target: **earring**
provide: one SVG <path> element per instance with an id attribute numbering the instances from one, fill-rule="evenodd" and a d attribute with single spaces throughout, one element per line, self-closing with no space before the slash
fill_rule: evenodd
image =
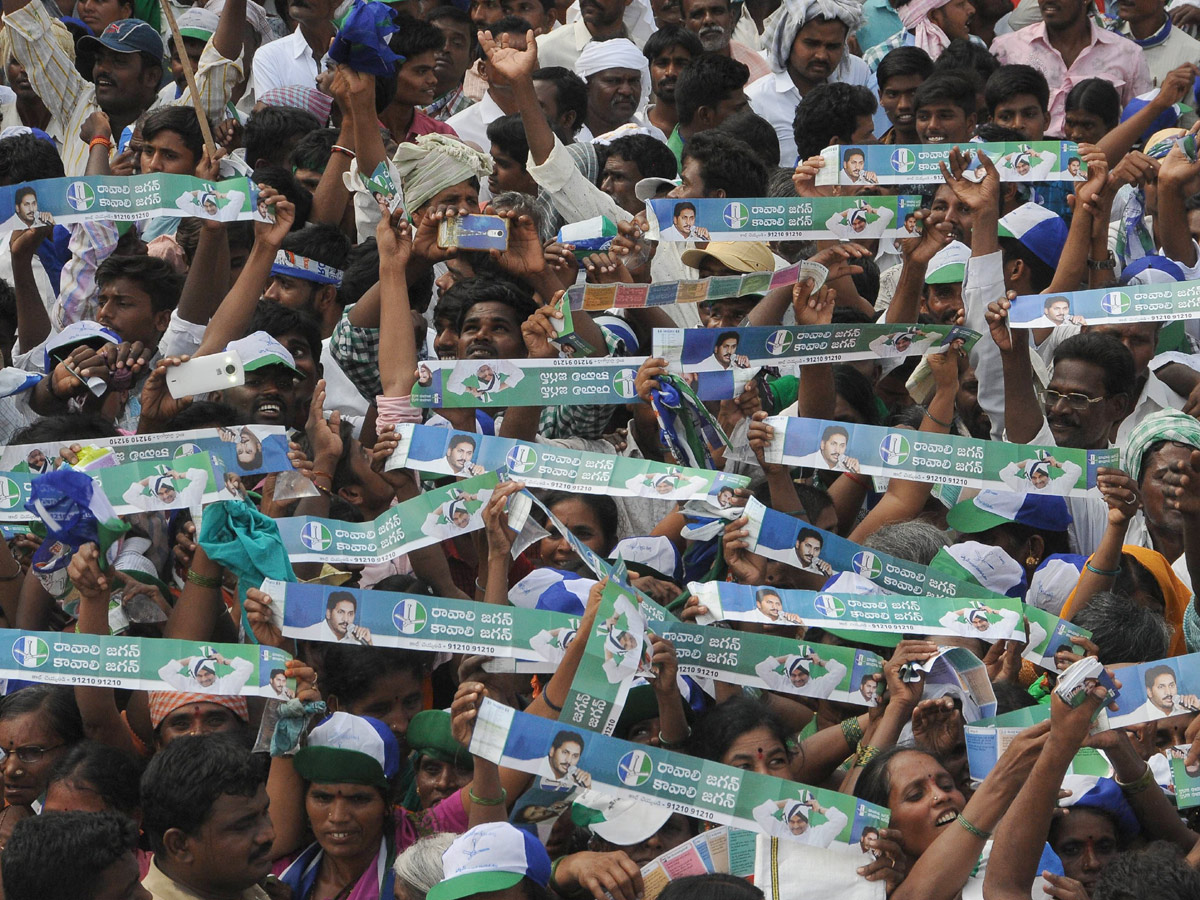
<path id="1" fill-rule="evenodd" d="M 1027 557 L 1026 563 L 1028 567 L 1035 567 L 1039 564 L 1039 559 L 1031 555 Z"/>

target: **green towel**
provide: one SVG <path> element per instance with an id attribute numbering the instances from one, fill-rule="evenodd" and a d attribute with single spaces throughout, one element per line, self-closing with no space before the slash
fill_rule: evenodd
<path id="1" fill-rule="evenodd" d="M 244 603 L 248 588 L 257 587 L 267 578 L 292 582 L 297 580 L 275 522 L 247 502 L 238 500 L 215 503 L 205 507 L 198 543 L 213 561 L 231 570 L 238 577 L 238 593 L 243 628 L 249 640 L 257 643 L 246 619 Z"/>

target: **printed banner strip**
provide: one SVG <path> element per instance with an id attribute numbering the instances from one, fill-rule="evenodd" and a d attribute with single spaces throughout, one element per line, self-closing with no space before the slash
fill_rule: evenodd
<path id="1" fill-rule="evenodd" d="M 619 358 L 592 358 L 423 361 L 418 365 L 418 380 L 412 391 L 412 405 L 419 408 L 498 408 L 540 406 L 598 405 L 623 405 L 637 398 L 634 382 L 637 370 L 646 358 L 625 357 Z"/>
<path id="2" fill-rule="evenodd" d="M 899 185 L 942 184 L 944 180 L 939 164 L 948 160 L 949 145 L 833 145 L 820 152 L 825 164 L 818 172 L 814 183 L 818 186 L 849 185 Z M 1002 182 L 1082 181 L 1086 179 L 1087 167 L 1075 141 L 1058 141 L 964 143 L 961 148 L 969 160 L 968 173 L 981 169 L 976 153 L 980 151 L 994 163 Z"/>
<path id="3" fill-rule="evenodd" d="M 675 242 L 700 241 L 849 240 L 860 240 L 912 236 L 913 232 L 906 230 L 905 222 L 921 205 L 921 197 L 913 195 L 896 196 L 791 198 L 703 198 L 690 200 L 670 198 L 651 199 L 646 204 L 650 240 Z"/>
<path id="4" fill-rule="evenodd" d="M 1119 287 L 1050 294 L 1021 295 L 1016 298 L 1009 311 L 1009 323 L 1013 328 L 1026 329 L 1050 328 L 1065 324 L 1092 325 L 1188 320 L 1200 317 L 1200 280 L 1169 283 L 1131 284 Z"/>

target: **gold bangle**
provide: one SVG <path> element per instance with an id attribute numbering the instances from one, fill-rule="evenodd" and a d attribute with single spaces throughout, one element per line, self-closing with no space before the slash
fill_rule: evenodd
<path id="1" fill-rule="evenodd" d="M 1156 783 L 1154 777 L 1152 769 L 1147 762 L 1143 773 L 1131 782 L 1122 782 L 1118 779 L 1114 779 L 1123 792 L 1127 796 L 1137 794 L 1146 790 Z"/>
<path id="2" fill-rule="evenodd" d="M 202 575 L 189 568 L 186 578 L 190 582 L 199 586 L 209 588 L 220 588 L 222 585 L 222 579 L 218 577 Z"/>

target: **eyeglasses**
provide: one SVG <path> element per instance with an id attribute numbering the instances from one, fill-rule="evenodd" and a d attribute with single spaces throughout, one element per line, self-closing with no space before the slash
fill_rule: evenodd
<path id="1" fill-rule="evenodd" d="M 1064 394 L 1048 389 L 1044 389 L 1037 393 L 1045 409 L 1052 409 L 1060 400 L 1065 401 L 1069 408 L 1078 411 L 1086 410 L 1090 405 L 1104 401 L 1107 397 L 1092 398 L 1082 393 L 1072 393 Z"/>
<path id="2" fill-rule="evenodd" d="M 5 764 L 9 756 L 15 755 L 20 762 L 31 766 L 41 761 L 45 754 L 65 745 L 61 744 L 45 747 L 33 745 L 24 746 L 16 748 L 12 751 L 7 751 L 0 747 L 0 767 Z"/>

